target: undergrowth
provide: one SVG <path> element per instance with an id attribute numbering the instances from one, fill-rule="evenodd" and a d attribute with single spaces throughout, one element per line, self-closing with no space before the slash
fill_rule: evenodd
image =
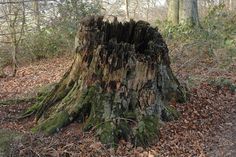
<path id="1" fill-rule="evenodd" d="M 167 21 L 163 22 L 157 21 L 157 24 L 162 33 L 163 37 L 165 38 L 172 53 L 171 53 L 173 61 L 174 62 L 181 58 L 185 61 L 191 59 L 189 64 L 194 64 L 194 55 L 197 58 L 195 63 L 199 64 L 199 59 L 207 59 L 210 63 L 214 62 L 214 66 L 216 63 L 219 68 L 225 68 L 235 61 L 236 57 L 236 14 L 226 10 L 223 4 L 211 8 L 208 13 L 205 17 L 201 19 L 201 27 L 193 27 L 189 25 L 185 24 L 174 25 Z"/>

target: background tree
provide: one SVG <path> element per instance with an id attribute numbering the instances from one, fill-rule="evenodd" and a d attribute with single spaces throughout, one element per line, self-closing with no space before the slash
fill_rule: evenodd
<path id="1" fill-rule="evenodd" d="M 200 26 L 199 18 L 198 13 L 198 4 L 197 0 L 180 0 L 179 7 L 180 5 L 179 9 L 180 8 L 179 12 L 180 16 L 180 22 L 182 23 L 186 23 L 190 25 L 191 26 Z"/>
<path id="2" fill-rule="evenodd" d="M 177 25 L 175 24 L 183 23 L 187 24 L 191 26 L 200 26 L 198 11 L 198 1 L 196 0 L 169 0 L 168 3 L 168 20 L 174 24 Z"/>
<path id="3" fill-rule="evenodd" d="M 180 13 L 179 9 L 180 11 L 179 6 L 179 0 L 168 0 L 168 21 L 172 22 L 174 25 L 179 24 L 179 11 Z"/>
<path id="4" fill-rule="evenodd" d="M 34 0 L 33 2 L 34 14 L 34 19 L 35 17 L 37 31 L 40 31 L 40 14 L 39 1 L 38 0 Z"/>
<path id="5" fill-rule="evenodd" d="M 16 56 L 19 52 L 19 45 L 22 39 L 23 33 L 24 33 L 25 19 L 25 6 L 23 1 L 20 1 L 22 2 L 18 4 L 12 3 L 14 1 L 8 0 L 10 1 L 6 1 L 6 7 L 1 7 L 2 13 L 3 13 L 6 24 L 7 32 L 5 35 L 9 35 L 12 48 L 11 52 L 12 60 L 12 64 L 13 74 L 11 75 L 15 76 L 17 68 L 17 58 Z"/>
<path id="6" fill-rule="evenodd" d="M 40 59 L 45 58 L 49 56 L 56 55 L 64 51 L 69 51 L 73 42 L 73 38 L 77 29 L 79 20 L 83 17 L 89 14 L 100 14 L 101 8 L 98 1 L 92 2 L 86 1 L 69 0 L 61 1 L 49 0 L 45 1 L 41 0 L 22 0 L 16 1 L 10 0 L 0 1 L 0 24 L 1 28 L 0 33 L 0 39 L 2 46 L 0 50 L 0 61 L 1 59 L 0 68 L 1 76 L 5 77 L 3 69 L 7 64 L 12 63 L 13 77 L 16 73 L 17 65 L 17 58 L 26 58 L 25 63 L 35 59 Z M 11 61 L 6 56 L 10 56 L 11 53 Z"/>

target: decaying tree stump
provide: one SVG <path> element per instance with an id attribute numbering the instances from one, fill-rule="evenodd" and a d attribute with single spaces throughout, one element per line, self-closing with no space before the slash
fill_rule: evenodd
<path id="1" fill-rule="evenodd" d="M 36 114 L 37 125 L 32 129 L 35 131 L 42 131 L 48 134 L 54 133 L 75 120 L 79 121 L 84 124 L 84 131 L 93 130 L 102 142 L 110 146 L 114 146 L 120 139 L 124 139 L 138 145 L 146 146 L 154 141 L 158 138 L 159 122 L 175 119 L 178 115 L 176 111 L 167 104 L 172 99 L 183 100 L 184 96 L 181 86 L 171 71 L 167 46 L 157 29 L 150 26 L 147 22 L 141 21 L 136 22 L 132 20 L 124 23 L 118 22 L 116 19 L 112 22 L 104 21 L 102 17 L 95 17 L 91 16 L 82 20 L 75 42 L 75 56 L 73 64 L 60 81 L 51 92 L 47 94 L 41 102 L 33 106 L 27 111 L 25 115 Z"/>

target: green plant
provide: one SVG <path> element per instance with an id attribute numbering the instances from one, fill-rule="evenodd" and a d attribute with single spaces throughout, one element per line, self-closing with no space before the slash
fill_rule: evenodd
<path id="1" fill-rule="evenodd" d="M 46 57 L 54 56 L 60 54 L 64 51 L 70 47 L 70 42 L 72 42 L 73 41 L 69 40 L 68 39 L 64 33 L 60 33 L 55 30 L 51 28 L 46 28 L 44 29 L 38 33 L 32 33 L 28 34 L 24 41 L 23 40 L 22 47 L 24 48 L 24 52 L 26 53 L 33 54 L 33 56 L 37 59 L 48 58 Z"/>
<path id="2" fill-rule="evenodd" d="M 51 19 L 47 25 L 42 25 L 40 31 L 32 32 L 26 34 L 22 43 L 22 48 L 25 54 L 31 54 L 36 59 L 48 58 L 49 57 L 59 55 L 64 52 L 68 52 L 71 48 L 74 43 L 74 37 L 76 33 L 78 25 L 80 20 L 87 15 L 100 14 L 101 7 L 98 2 L 85 2 L 74 0 L 66 0 L 60 3 L 59 3 L 57 7 L 58 11 L 58 15 Z"/>
<path id="3" fill-rule="evenodd" d="M 157 24 L 163 35 L 166 39 L 169 44 L 169 48 L 173 44 L 176 49 L 176 45 L 182 46 L 179 51 L 187 51 L 184 56 L 188 55 L 191 57 L 198 56 L 199 59 L 202 55 L 206 60 L 206 57 L 211 58 L 218 63 L 219 67 L 224 67 L 229 65 L 232 63 L 233 59 L 236 55 L 236 24 L 235 26 L 236 20 L 236 14 L 229 13 L 224 7 L 224 5 L 220 4 L 222 5 L 215 6 L 209 9 L 208 15 L 201 19 L 201 27 L 192 27 L 186 24 L 173 25 L 173 24 L 167 21 L 161 22 L 157 20 Z"/>

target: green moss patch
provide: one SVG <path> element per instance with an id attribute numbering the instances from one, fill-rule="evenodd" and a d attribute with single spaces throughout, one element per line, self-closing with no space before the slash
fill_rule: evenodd
<path id="1" fill-rule="evenodd" d="M 69 117 L 68 113 L 64 111 L 62 111 L 60 112 L 55 114 L 55 115 L 44 121 L 32 129 L 33 132 L 42 131 L 47 134 L 51 134 L 59 131 L 59 129 L 68 124 L 70 120 Z"/>
<path id="2" fill-rule="evenodd" d="M 114 123 L 110 121 L 106 122 L 103 122 L 105 123 L 101 124 L 97 130 L 97 135 L 98 135 L 101 142 L 105 144 L 109 147 L 113 147 L 117 146 L 118 141 L 119 139 L 118 140 L 118 135 L 119 131 Z"/>

